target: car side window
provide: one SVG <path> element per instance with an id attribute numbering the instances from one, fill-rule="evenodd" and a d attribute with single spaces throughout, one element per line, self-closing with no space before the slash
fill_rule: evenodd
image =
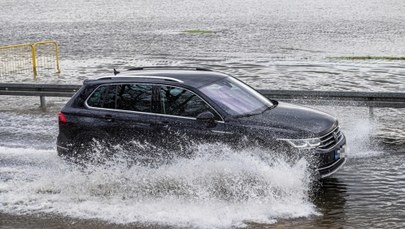
<path id="1" fill-rule="evenodd" d="M 98 87 L 90 97 L 87 102 L 88 105 L 92 107 L 105 108 L 110 108 L 114 109 L 115 107 L 115 100 L 116 86 L 114 85 L 105 85 L 107 86 L 102 86 Z"/>
<path id="2" fill-rule="evenodd" d="M 198 96 L 192 92 L 186 89 L 172 86 L 160 86 L 160 112 L 163 114 L 188 117 L 196 117 L 203 112 L 207 111 L 211 111 L 212 113 L 216 115 L 216 112 L 212 110 L 210 106 Z"/>
<path id="3" fill-rule="evenodd" d="M 92 107 L 105 108 L 112 109 L 133 111 L 146 112 L 151 112 L 152 94 L 152 85 L 132 84 L 123 84 L 121 85 L 111 85 L 101 86 L 95 90 L 95 92 L 88 98 L 87 104 Z"/>
<path id="4" fill-rule="evenodd" d="M 117 86 L 117 109 L 134 111 L 145 112 L 151 112 L 152 92 L 152 85 L 132 84 L 125 84 Z"/>

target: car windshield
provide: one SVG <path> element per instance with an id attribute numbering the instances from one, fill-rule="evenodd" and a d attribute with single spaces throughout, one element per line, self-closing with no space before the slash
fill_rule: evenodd
<path id="1" fill-rule="evenodd" d="M 259 114 L 272 107 L 273 105 L 269 100 L 259 93 L 250 87 L 240 81 L 235 79 L 231 77 L 228 77 L 208 85 L 201 88 L 200 89 L 203 93 L 209 97 L 225 111 L 232 116 L 237 117 L 248 116 L 252 115 Z"/>

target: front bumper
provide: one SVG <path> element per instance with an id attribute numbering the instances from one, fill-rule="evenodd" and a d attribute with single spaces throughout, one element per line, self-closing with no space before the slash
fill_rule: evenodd
<path id="1" fill-rule="evenodd" d="M 324 178 L 330 176 L 335 173 L 345 164 L 347 160 L 346 155 L 346 140 L 344 136 L 340 139 L 340 140 L 333 148 L 326 151 L 324 150 L 316 152 L 319 156 L 319 162 L 317 170 L 319 172 L 320 178 Z"/>
<path id="2" fill-rule="evenodd" d="M 320 178 L 324 178 L 330 176 L 336 172 L 346 163 L 347 159 L 348 158 L 342 158 L 336 161 L 332 164 L 321 168 L 318 168 L 318 173 L 319 171 Z"/>

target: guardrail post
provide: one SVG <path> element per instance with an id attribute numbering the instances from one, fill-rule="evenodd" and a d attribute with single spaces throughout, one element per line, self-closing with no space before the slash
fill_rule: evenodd
<path id="1" fill-rule="evenodd" d="M 45 96 L 40 96 L 40 106 L 42 110 L 46 110 L 46 103 Z"/>
<path id="2" fill-rule="evenodd" d="M 369 108 L 369 117 L 370 119 L 374 119 L 374 108 L 375 107 L 371 106 Z"/>

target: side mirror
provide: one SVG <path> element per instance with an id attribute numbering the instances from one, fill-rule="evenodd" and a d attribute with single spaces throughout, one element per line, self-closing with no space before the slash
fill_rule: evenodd
<path id="1" fill-rule="evenodd" d="M 196 118 L 199 123 L 203 124 L 207 127 L 212 127 L 216 126 L 215 120 L 215 116 L 210 111 L 206 111 L 204 112 L 199 114 Z"/>

